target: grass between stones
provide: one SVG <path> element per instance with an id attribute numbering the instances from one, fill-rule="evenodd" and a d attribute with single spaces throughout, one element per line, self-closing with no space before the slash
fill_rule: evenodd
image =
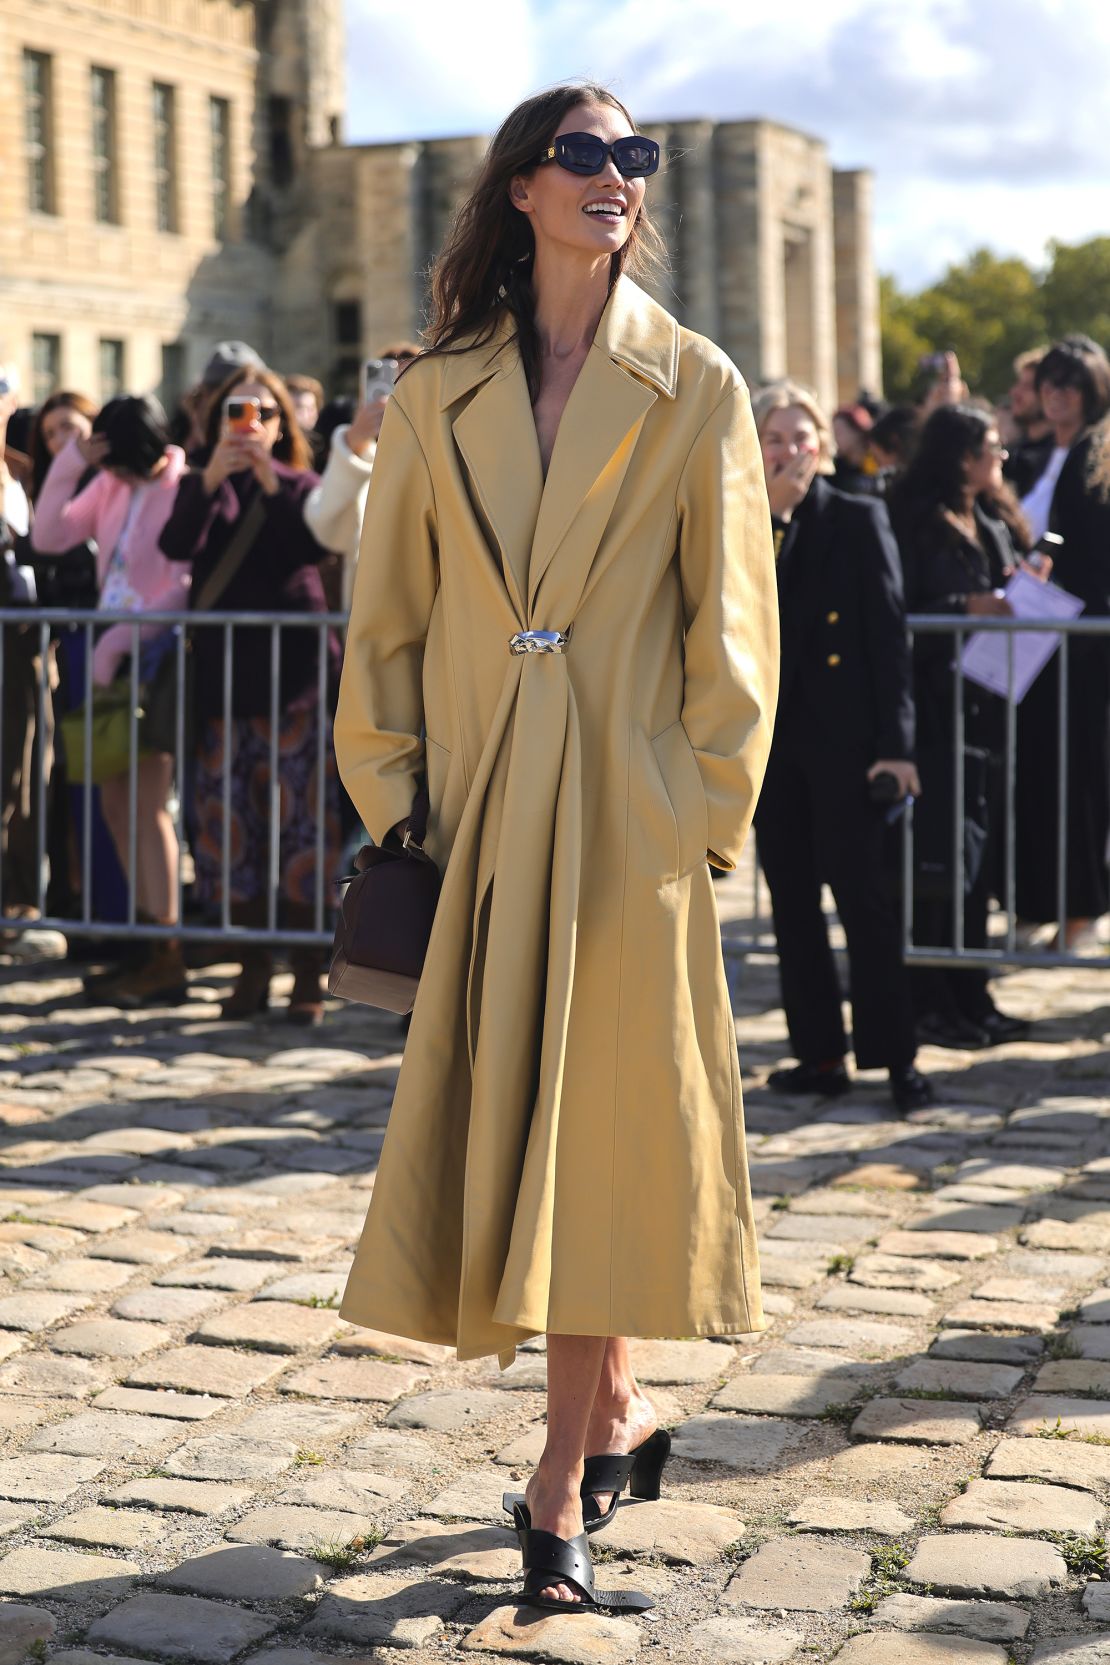
<path id="1" fill-rule="evenodd" d="M 1108 1561 L 1107 1544 L 1105 1538 L 1097 1534 L 1047 1533 L 1044 1537 L 1058 1549 L 1069 1571 L 1076 1576 L 1105 1580 L 1110 1572 Z"/>
<path id="2" fill-rule="evenodd" d="M 317 1452 L 306 1449 L 301 1449 L 296 1454 L 293 1460 L 295 1467 L 310 1467 L 321 1466 L 325 1465 L 325 1458 Z"/>
<path id="3" fill-rule="evenodd" d="M 881 1545 L 872 1552 L 872 1572 L 861 1589 L 848 1605 L 851 1613 L 870 1614 L 885 1597 L 906 1588 L 900 1575 L 911 1559 L 911 1551 L 899 1541 Z"/>
<path id="4" fill-rule="evenodd" d="M 1047 1439 L 1072 1440 L 1077 1443 L 1084 1443 L 1101 1446 L 1110 1446 L 1110 1436 L 1102 1434 L 1082 1434 L 1078 1428 L 1065 1426 L 1058 1415 L 1054 1424 L 1048 1424 L 1047 1418 L 1035 1432 L 1035 1437 Z"/>
<path id="5" fill-rule="evenodd" d="M 383 1541 L 384 1533 L 380 1528 L 370 1528 L 366 1532 L 346 1540 L 313 1540 L 307 1552 L 315 1560 L 337 1572 L 347 1572 L 355 1565 L 366 1550 L 374 1548 Z"/>
<path id="6" fill-rule="evenodd" d="M 851 1274 L 855 1264 L 855 1256 L 849 1253 L 841 1252 L 831 1256 L 827 1263 L 827 1273 L 831 1275 L 842 1274 L 847 1277 Z"/>

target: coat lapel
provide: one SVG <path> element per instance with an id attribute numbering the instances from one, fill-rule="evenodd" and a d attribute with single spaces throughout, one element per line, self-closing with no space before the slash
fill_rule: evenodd
<path id="1" fill-rule="evenodd" d="M 514 608 L 523 625 L 525 618 L 529 557 L 544 485 L 535 427 L 523 368 L 516 347 L 509 344 L 495 362 L 496 368 L 452 423 L 454 437 L 500 549 L 505 580 Z"/>
<path id="2" fill-rule="evenodd" d="M 629 279 L 620 277 L 606 305 L 590 352 L 563 412 L 540 506 L 528 577 L 528 606 L 532 609 L 540 583 L 573 524 L 576 532 L 576 551 L 581 559 L 577 585 L 569 584 L 569 590 L 581 590 L 623 481 L 641 425 L 661 393 L 673 398 L 677 387 L 678 329 L 676 322 Z M 590 524 L 576 524 L 585 513 Z"/>

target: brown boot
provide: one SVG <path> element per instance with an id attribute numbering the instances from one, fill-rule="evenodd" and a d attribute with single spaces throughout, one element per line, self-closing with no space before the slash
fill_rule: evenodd
<path id="1" fill-rule="evenodd" d="M 324 991 L 322 978 L 324 959 L 322 951 L 314 947 L 299 946 L 290 950 L 289 960 L 294 976 L 294 984 L 286 1014 L 288 1023 L 313 1028 L 322 1024 L 324 1015 Z M 288 903 L 286 909 L 286 917 L 290 928 L 297 930 L 313 930 L 315 925 L 314 909 L 310 905 Z"/>
<path id="2" fill-rule="evenodd" d="M 269 947 L 259 944 L 243 944 L 237 954 L 241 964 L 241 971 L 231 994 L 221 1007 L 221 1017 L 231 1020 L 247 1019 L 267 1010 L 269 1001 L 269 987 L 273 969 L 273 953 Z M 262 897 L 243 902 L 231 902 L 230 917 L 233 924 L 250 929 L 265 929 L 267 922 L 266 906 Z"/>
<path id="3" fill-rule="evenodd" d="M 188 990 L 185 965 L 180 941 L 173 939 L 153 942 L 150 954 L 143 964 L 98 991 L 98 1000 L 129 1009 L 151 1006 L 179 1004 L 187 998 Z"/>
<path id="4" fill-rule="evenodd" d="M 266 1011 L 269 1004 L 269 990 L 273 967 L 273 955 L 267 947 L 247 944 L 241 951 L 241 971 L 231 994 L 221 1007 L 221 1017 L 231 1020 L 242 1020 Z"/>

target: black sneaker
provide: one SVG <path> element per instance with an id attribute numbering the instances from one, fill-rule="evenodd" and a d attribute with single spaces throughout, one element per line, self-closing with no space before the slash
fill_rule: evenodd
<path id="1" fill-rule="evenodd" d="M 960 1050 L 981 1050 L 991 1044 L 990 1036 L 985 1028 L 956 1013 L 933 1013 L 922 1014 L 916 1021 L 916 1032 L 919 1045 L 931 1045 Z"/>
<path id="2" fill-rule="evenodd" d="M 816 1094 L 829 1098 L 841 1096 L 850 1090 L 851 1080 L 843 1063 L 828 1067 L 800 1063 L 794 1067 L 775 1070 L 769 1076 L 766 1084 L 771 1090 L 787 1094 Z"/>
<path id="3" fill-rule="evenodd" d="M 889 1073 L 891 1093 L 897 1109 L 903 1113 L 916 1109 L 924 1108 L 936 1102 L 930 1083 L 912 1064 L 891 1069 Z"/>

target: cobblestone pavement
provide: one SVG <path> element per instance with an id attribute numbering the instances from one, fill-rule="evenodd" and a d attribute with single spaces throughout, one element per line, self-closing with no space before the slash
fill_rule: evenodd
<path id="1" fill-rule="evenodd" d="M 604 1583 L 647 1587 L 659 1603 L 643 1620 L 528 1614 L 510 1603 L 520 1559 L 500 1514 L 500 1492 L 524 1480 L 541 1442 L 543 1347 L 523 1349 L 511 1371 L 342 1324 L 335 1309 L 364 1213 L 400 1056 L 395 1020 L 338 1007 L 308 1043 L 280 1019 L 221 1026 L 214 1001 L 228 970 L 196 972 L 185 1008 L 140 1014 L 88 1008 L 66 966 L 0 972 L 0 1664 L 151 1660 L 316 1665 L 332 1660 L 437 1662 L 510 1656 L 554 1662 L 838 1660 L 838 1665 L 926 1665 L 926 1661 L 1110 1663 L 1110 1587 L 1103 1533 L 1110 1493 L 1110 988 L 1106 969 L 1028 972 L 1004 980 L 1001 1003 L 1035 1020 L 1031 1040 L 976 1056 L 926 1051 L 939 1106 L 898 1120 L 873 1076 L 835 1105 L 777 1100 L 759 1085 L 786 1050 L 772 961 L 732 959 L 770 1327 L 763 1335 L 637 1343 L 637 1364 L 675 1438 L 662 1502 L 627 1505 L 595 1545 Z M 743 909 L 737 881 L 719 892 L 729 920 Z"/>

